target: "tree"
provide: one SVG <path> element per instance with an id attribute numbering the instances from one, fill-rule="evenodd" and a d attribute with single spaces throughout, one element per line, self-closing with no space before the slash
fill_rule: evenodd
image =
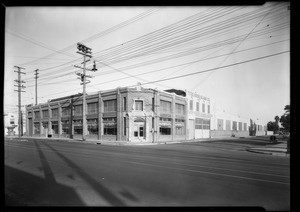
<path id="1" fill-rule="evenodd" d="M 269 121 L 267 124 L 267 130 L 269 131 L 273 131 L 274 133 L 275 129 L 275 122 Z"/>
<path id="2" fill-rule="evenodd" d="M 278 132 L 279 130 L 279 124 L 278 124 L 280 119 L 279 116 L 275 116 L 274 120 L 275 119 L 274 133 L 274 134 Z"/>
<path id="3" fill-rule="evenodd" d="M 280 122 L 281 124 L 284 128 L 284 130 L 289 132 L 290 130 L 290 105 L 286 105 L 284 109 L 285 111 L 285 112 L 280 118 Z"/>

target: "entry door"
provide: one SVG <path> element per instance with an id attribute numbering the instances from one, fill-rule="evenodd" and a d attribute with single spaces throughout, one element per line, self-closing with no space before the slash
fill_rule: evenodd
<path id="1" fill-rule="evenodd" d="M 29 136 L 32 136 L 33 134 L 33 128 L 32 124 L 33 126 L 32 119 L 32 118 L 27 119 L 29 120 Z"/>
<path id="2" fill-rule="evenodd" d="M 134 137 L 137 138 L 144 138 L 144 122 L 135 122 L 134 125 Z"/>
<path id="3" fill-rule="evenodd" d="M 194 132 L 195 134 L 194 120 L 190 119 L 189 122 L 189 139 L 195 139 Z"/>

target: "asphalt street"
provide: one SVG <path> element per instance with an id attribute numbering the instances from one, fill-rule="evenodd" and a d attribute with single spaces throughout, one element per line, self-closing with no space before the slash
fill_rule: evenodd
<path id="1" fill-rule="evenodd" d="M 6 205 L 33 206 L 201 206 L 205 207 L 228 206 L 258 206 L 268 210 L 290 210 L 290 166 L 289 158 L 269 155 L 257 154 L 245 151 L 245 146 L 258 145 L 244 139 L 231 141 L 181 143 L 175 144 L 143 146 L 115 146 L 49 141 L 27 140 L 28 141 L 5 140 L 5 197 Z"/>

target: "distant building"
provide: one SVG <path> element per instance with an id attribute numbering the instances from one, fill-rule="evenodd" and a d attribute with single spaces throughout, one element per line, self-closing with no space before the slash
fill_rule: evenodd
<path id="1" fill-rule="evenodd" d="M 10 112 L 6 111 L 8 112 L 4 112 L 4 131 L 5 135 L 17 135 L 19 134 L 18 123 L 19 125 L 18 118 L 18 113 L 14 112 Z M 25 132 L 26 126 L 25 128 L 26 118 L 24 113 L 22 113 L 23 117 L 22 122 L 23 120 L 23 133 Z"/>

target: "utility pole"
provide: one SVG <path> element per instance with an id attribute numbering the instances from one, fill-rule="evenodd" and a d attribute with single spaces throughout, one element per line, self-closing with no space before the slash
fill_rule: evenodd
<path id="1" fill-rule="evenodd" d="M 86 61 L 87 63 L 86 57 L 92 58 L 91 57 L 92 51 L 91 53 L 91 48 L 87 47 L 84 45 L 80 43 L 77 43 L 77 49 L 78 49 L 77 53 L 83 55 L 83 68 L 78 66 L 75 66 L 75 67 L 83 69 L 83 73 L 77 73 L 76 71 L 76 75 L 80 76 L 81 81 L 82 81 L 81 85 L 83 85 L 83 103 L 82 108 L 83 106 L 82 125 L 83 129 L 82 136 L 82 140 L 85 141 L 86 139 L 87 129 L 86 110 L 86 84 L 89 83 L 90 83 L 90 81 L 86 82 L 86 77 L 91 77 L 92 76 L 86 75 L 86 70 L 92 71 L 96 71 L 95 64 L 92 70 L 86 69 Z"/>
<path id="2" fill-rule="evenodd" d="M 35 105 L 37 105 L 37 80 L 39 77 L 38 76 L 39 72 L 38 74 L 39 69 L 36 69 L 35 72 L 34 76 L 35 74 L 35 99 L 36 97 Z"/>
<path id="3" fill-rule="evenodd" d="M 21 69 L 26 69 L 18 66 L 13 66 L 19 70 L 17 71 L 13 71 L 18 73 L 18 80 L 13 80 L 18 83 L 16 84 L 18 85 L 13 85 L 19 88 L 17 89 L 19 90 L 13 90 L 18 92 L 18 104 L 19 112 L 18 110 L 19 115 L 18 122 L 18 137 L 21 138 L 21 134 L 23 134 L 22 131 L 23 131 L 22 126 L 22 120 L 21 103 L 21 92 L 26 92 L 21 89 L 25 88 L 25 86 L 21 84 L 26 82 L 22 81 L 24 80 L 21 80 L 21 74 L 26 74 L 23 72 L 21 72 Z"/>

